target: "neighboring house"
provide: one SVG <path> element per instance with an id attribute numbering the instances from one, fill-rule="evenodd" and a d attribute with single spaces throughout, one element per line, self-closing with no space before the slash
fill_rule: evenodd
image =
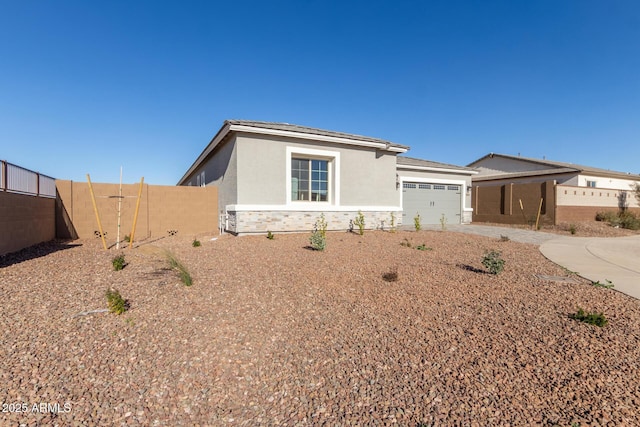
<path id="1" fill-rule="evenodd" d="M 469 222 L 471 218 L 469 204 L 472 169 L 397 156 L 407 151 L 409 147 L 380 139 L 289 124 L 238 120 L 227 120 L 215 136 L 180 180 L 177 185 L 217 185 L 219 197 L 218 206 L 224 228 L 233 233 L 240 234 L 273 231 L 296 231 L 311 230 L 320 215 L 324 214 L 330 229 L 347 229 L 359 210 L 364 214 L 367 228 L 390 228 L 393 215 L 397 226 L 403 222 L 413 224 L 413 217 L 420 212 L 424 223 L 436 223 L 443 213 L 447 216 L 448 223 Z"/>
<path id="2" fill-rule="evenodd" d="M 568 163 L 500 154 L 491 153 L 467 165 L 479 172 L 473 179 L 473 221 L 481 221 L 518 223 L 524 218 L 530 221 L 532 215 L 536 215 L 539 208 L 542 212 L 544 221 L 556 224 L 560 222 L 594 220 L 597 212 L 622 208 L 634 210 L 638 209 L 638 204 L 632 192 L 633 183 L 640 182 L 640 175 L 614 171 Z M 539 200 L 543 201 L 541 208 Z"/>

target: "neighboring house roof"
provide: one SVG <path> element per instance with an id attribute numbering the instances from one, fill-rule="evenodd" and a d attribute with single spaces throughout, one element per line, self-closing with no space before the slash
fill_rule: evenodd
<path id="1" fill-rule="evenodd" d="M 350 145 L 363 146 L 399 153 L 407 152 L 409 147 L 384 140 L 360 135 L 332 131 L 285 123 L 242 120 L 226 120 L 221 128 L 204 150 L 177 184 L 182 184 L 213 151 L 231 132 L 242 132 L 304 139 Z"/>
<path id="2" fill-rule="evenodd" d="M 473 167 L 488 158 L 492 158 L 497 157 L 531 163 L 536 165 L 545 166 L 549 168 L 541 169 L 524 170 L 515 172 L 491 172 L 487 171 L 473 179 L 480 180 L 484 180 L 546 175 L 572 173 L 580 173 L 590 175 L 610 177 L 624 179 L 640 180 L 640 175 L 616 171 L 563 162 L 509 155 L 493 153 L 490 153 L 467 165 L 469 167 Z"/>
<path id="3" fill-rule="evenodd" d="M 448 164 L 432 161 L 403 156 L 397 156 L 396 168 L 433 171 L 443 172 L 441 171 L 460 173 L 471 175 L 479 173 L 477 171 L 471 168 Z"/>

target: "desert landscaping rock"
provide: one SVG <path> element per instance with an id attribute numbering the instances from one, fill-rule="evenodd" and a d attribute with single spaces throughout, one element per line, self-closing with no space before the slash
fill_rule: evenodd
<path id="1" fill-rule="evenodd" d="M 328 233 L 325 252 L 307 250 L 309 234 L 233 237 L 197 236 L 203 246 L 192 248 L 193 236 L 172 236 L 124 250 L 128 265 L 121 271 L 113 271 L 111 261 L 116 251 L 103 251 L 98 239 L 43 245 L 0 260 L 0 287 L 3 297 L 0 321 L 0 402 L 7 405 L 0 415 L 0 425 L 246 426 L 265 425 L 298 426 L 316 425 L 549 426 L 601 426 L 640 425 L 640 302 L 613 290 L 598 288 L 545 259 L 535 245 L 449 231 L 424 230 L 417 232 Z M 131 306 L 123 315 L 99 312 L 78 316 L 82 312 L 106 308 L 105 289 L 116 288 Z M 194 285 L 186 288 L 165 261 L 163 250 L 171 250 L 192 274 Z M 579 308 L 604 313 L 610 323 L 601 329 L 569 318 Z M 497 249 L 506 261 L 504 273 L 491 276 L 481 264 L 482 255 Z M 421 251 L 399 245 L 406 238 L 414 246 L 424 244 L 432 250 Z M 27 412 L 9 411 L 9 404 L 28 404 Z M 397 282 L 384 281 L 383 274 L 396 269 Z M 535 275 L 572 278 L 566 282 L 545 280 Z M 50 404 L 46 411 L 32 411 L 33 404 Z"/>

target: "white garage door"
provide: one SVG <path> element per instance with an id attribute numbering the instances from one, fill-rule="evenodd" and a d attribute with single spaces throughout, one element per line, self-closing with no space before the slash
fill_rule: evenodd
<path id="1" fill-rule="evenodd" d="M 403 182 L 403 225 L 409 225 L 413 224 L 413 218 L 418 214 L 420 215 L 422 224 L 439 224 L 443 213 L 448 224 L 453 224 L 460 223 L 461 207 L 461 185 L 455 185 L 427 183 L 407 182 Z"/>

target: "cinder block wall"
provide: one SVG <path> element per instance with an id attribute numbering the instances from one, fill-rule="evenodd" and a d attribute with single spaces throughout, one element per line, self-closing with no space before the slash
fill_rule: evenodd
<path id="1" fill-rule="evenodd" d="M 55 199 L 11 193 L 0 191 L 0 255 L 16 251 L 42 242 L 49 241 L 55 238 Z"/>
<path id="2" fill-rule="evenodd" d="M 620 190 L 612 189 L 592 188 L 573 186 L 557 185 L 557 222 L 570 222 L 593 221 L 598 212 L 617 211 L 621 208 Z M 640 213 L 640 206 L 634 195 L 631 191 L 627 191 L 624 205 L 628 210 L 637 214 Z"/>
<path id="3" fill-rule="evenodd" d="M 473 222 L 488 222 L 510 224 L 524 224 L 535 223 L 542 198 L 542 205 L 540 219 L 540 224 L 555 224 L 555 186 L 552 180 L 542 183 L 538 183 L 474 186 L 472 194 Z"/>
<path id="4" fill-rule="evenodd" d="M 181 187 L 149 185 L 143 184 L 135 233 L 135 240 L 166 236 L 169 230 L 176 230 L 182 235 L 217 232 L 218 228 L 217 197 L 217 187 Z M 91 198 L 88 183 L 63 180 L 57 180 L 56 185 L 59 197 L 57 209 L 57 228 L 56 232 L 59 237 L 84 238 L 95 238 L 98 225 Z M 118 222 L 119 184 L 92 183 L 93 189 L 102 227 L 109 245 L 115 243 L 118 230 Z M 120 238 L 131 234 L 139 188 L 139 184 L 123 184 L 120 220 Z"/>

